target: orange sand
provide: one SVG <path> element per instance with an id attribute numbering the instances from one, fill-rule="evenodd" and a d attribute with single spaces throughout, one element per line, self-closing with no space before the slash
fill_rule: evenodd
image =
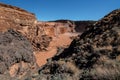
<path id="1" fill-rule="evenodd" d="M 60 47 L 70 45 L 70 44 L 72 40 L 73 39 L 70 39 L 71 34 L 61 34 L 57 37 L 54 37 L 50 44 L 49 49 L 48 47 L 48 51 L 39 52 L 35 52 L 35 56 L 37 61 L 38 66 L 40 66 L 45 65 L 47 61 L 45 61 L 49 58 L 53 57 L 57 52 L 57 47 Z"/>

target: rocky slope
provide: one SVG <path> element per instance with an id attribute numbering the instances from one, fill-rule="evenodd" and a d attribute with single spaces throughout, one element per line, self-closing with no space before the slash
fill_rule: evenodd
<path id="1" fill-rule="evenodd" d="M 36 25 L 37 21 L 34 14 L 28 12 L 24 10 L 17 7 L 12 6 L 0 3 L 0 79 L 5 80 L 10 80 L 16 79 L 14 80 L 25 78 L 25 76 L 28 76 L 32 74 L 32 72 L 36 71 L 38 66 L 37 67 L 36 59 L 34 55 L 34 51 L 36 50 L 40 50 L 44 48 L 48 47 L 50 40 L 49 42 L 49 37 L 41 32 L 42 33 L 38 33 L 38 28 Z M 44 44 L 43 42 L 44 40 Z M 34 46 L 34 50 L 33 48 Z M 42 45 L 39 45 L 40 44 Z M 12 78 L 14 79 L 11 79 Z"/>
<path id="2" fill-rule="evenodd" d="M 56 55 L 56 56 L 51 59 L 48 60 L 48 63 L 39 70 L 39 76 L 35 79 L 40 80 L 59 80 L 76 80 L 91 79 L 100 80 L 107 79 L 105 80 L 114 79 L 112 80 L 120 79 L 120 9 L 118 9 L 113 11 L 97 22 L 93 25 L 89 26 L 85 32 L 80 36 L 73 40 L 70 46 L 61 53 Z"/>
<path id="3" fill-rule="evenodd" d="M 0 79 L 5 80 L 74 80 L 93 79 L 97 80 L 110 79 L 120 79 L 120 54 L 120 48 L 119 50 L 120 38 L 119 30 L 120 24 L 120 10 L 115 10 L 110 13 L 100 20 L 96 22 L 97 21 L 77 21 L 65 20 L 61 20 L 46 22 L 41 22 L 37 21 L 35 15 L 24 10 L 13 6 L 7 5 L 0 3 Z M 82 31 L 86 31 L 83 34 L 76 37 L 78 34 L 84 32 Z M 37 71 L 39 65 L 40 69 L 37 74 Z M 46 65 L 46 61 L 47 59 L 47 63 Z M 50 59 L 47 58 L 52 58 Z"/>
<path id="4" fill-rule="evenodd" d="M 86 26 L 87 28 L 88 26 L 93 24 L 97 21 L 91 21 L 93 20 L 89 21 L 74 21 L 75 27 L 75 31 L 81 33 L 82 33 L 86 30 Z"/>
<path id="5" fill-rule="evenodd" d="M 71 32 L 74 30 L 71 28 L 69 28 L 69 25 L 65 23 L 59 23 L 51 22 L 53 23 L 48 22 L 42 23 L 37 21 L 35 15 L 17 7 L 0 3 L 0 52 L 0 66 L 0 79 L 5 80 L 13 80 L 20 79 L 22 80 L 26 78 L 27 77 L 32 76 L 35 71 L 36 71 L 38 66 L 37 67 L 37 63 L 39 66 L 45 64 L 46 59 L 51 57 L 54 56 L 53 54 L 56 54 L 58 46 L 59 47 L 65 47 L 69 45 L 72 40 L 71 37 L 72 35 L 70 34 L 64 34 L 67 33 Z M 54 30 L 53 32 L 50 30 Z M 75 35 L 72 36 L 76 36 L 77 35 Z M 51 41 L 52 39 L 52 43 Z M 51 54 L 52 56 L 50 56 Z M 41 61 L 42 59 L 42 63 Z"/>
<path id="6" fill-rule="evenodd" d="M 30 42 L 23 36 L 19 33 L 14 31 L 14 30 L 11 29 L 3 33 L 0 33 L 0 79 L 1 79 L 6 80 L 10 80 L 11 77 L 16 77 L 20 78 L 19 77 L 24 75 L 27 74 L 28 71 L 31 72 L 35 71 L 33 70 L 38 68 L 37 67 L 35 56 L 34 57 L 32 46 Z M 8 79 L 4 77 L 8 77 L 8 76 L 9 73 L 9 77 L 10 78 L 8 78 Z M 31 68 L 34 67 L 34 69 Z"/>
<path id="7" fill-rule="evenodd" d="M 73 30 L 68 23 L 54 22 L 38 22 L 37 25 L 38 28 L 41 28 L 37 30 L 41 32 L 42 32 L 47 35 L 51 37 L 52 39 L 50 42 L 50 43 L 46 50 L 42 51 L 43 52 L 39 51 L 41 52 L 36 52 L 35 57 L 36 55 L 38 65 L 41 66 L 45 64 L 46 64 L 46 60 L 49 58 L 53 57 L 57 52 L 58 49 L 61 48 L 63 49 L 64 48 L 68 47 L 73 39 L 74 37 L 78 35 L 79 34 L 74 32 L 73 34 L 72 30 Z M 45 39 L 43 39 L 43 41 L 47 43 Z M 38 39 L 41 41 L 42 41 L 42 40 Z"/>
<path id="8" fill-rule="evenodd" d="M 9 29 L 14 29 L 15 31 L 19 31 L 22 35 L 26 36 L 32 44 L 35 50 L 41 50 L 47 47 L 48 47 L 50 40 L 51 40 L 50 37 L 49 37 L 42 32 L 41 33 L 42 29 L 41 31 L 40 27 L 37 26 L 37 20 L 34 14 L 32 13 L 30 13 L 24 10 L 14 6 L 4 4 L 0 3 L 0 31 L 3 32 L 8 30 Z"/>
<path id="9" fill-rule="evenodd" d="M 24 10 L 19 8 L 4 4 L 0 3 L 0 30 L 3 31 L 9 28 L 13 28 L 18 30 L 22 30 L 22 32 L 24 28 L 27 28 L 31 26 L 34 26 L 34 24 L 36 20 L 35 15 Z"/>

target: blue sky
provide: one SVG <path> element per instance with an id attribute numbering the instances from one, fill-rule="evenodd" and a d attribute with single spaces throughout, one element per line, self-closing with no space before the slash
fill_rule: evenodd
<path id="1" fill-rule="evenodd" d="M 98 20 L 113 10 L 116 9 L 120 8 L 120 0 L 0 0 L 0 2 L 16 6 L 24 9 L 30 12 L 35 13 L 36 16 L 38 20 L 45 21 L 61 19 L 79 20 Z"/>

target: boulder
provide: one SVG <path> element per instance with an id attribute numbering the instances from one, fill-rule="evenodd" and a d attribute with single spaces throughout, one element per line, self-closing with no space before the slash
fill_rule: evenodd
<path id="1" fill-rule="evenodd" d="M 3 74 L 9 73 L 11 77 L 18 77 L 16 76 L 20 75 L 21 72 L 26 73 L 30 70 L 32 72 L 31 70 L 33 70 L 30 68 L 35 67 L 33 68 L 37 69 L 37 66 L 35 57 L 33 53 L 33 49 L 31 43 L 23 36 L 18 32 L 15 31 L 11 29 L 10 30 L 6 31 L 8 32 L 0 33 L 0 75 L 5 75 Z M 17 66 L 12 68 L 13 65 L 16 65 L 17 63 Z"/>

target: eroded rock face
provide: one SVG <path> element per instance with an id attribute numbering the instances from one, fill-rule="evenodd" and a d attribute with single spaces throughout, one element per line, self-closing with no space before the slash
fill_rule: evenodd
<path id="1" fill-rule="evenodd" d="M 65 49 L 62 53 L 57 55 L 51 59 L 49 59 L 47 64 L 40 69 L 39 72 L 40 73 L 39 77 L 41 80 L 44 79 L 48 80 L 53 79 L 70 80 L 74 80 L 93 79 L 101 79 L 99 80 L 106 79 L 119 79 L 120 73 L 120 52 L 119 48 L 120 44 L 120 11 L 119 9 L 113 11 L 97 22 L 93 25 L 89 26 L 85 32 L 80 36 L 79 36 L 75 39 L 74 39 L 69 47 L 70 48 Z"/>
<path id="2" fill-rule="evenodd" d="M 42 28 L 38 28 L 37 23 L 37 21 L 35 15 L 24 10 L 14 6 L 4 4 L 0 3 L 0 32 L 4 32 L 8 30 L 8 29 L 12 29 L 19 32 L 26 37 L 27 37 L 27 38 L 32 44 L 35 50 L 42 50 L 48 47 L 50 40 L 51 40 L 49 36 L 45 35 L 43 31 L 42 32 Z M 45 39 L 44 41 L 42 40 Z"/>
<path id="3" fill-rule="evenodd" d="M 13 28 L 19 30 L 23 30 L 25 28 L 29 28 L 27 27 L 33 26 L 36 20 L 35 15 L 24 10 L 17 7 L 15 7 L 8 5 L 0 3 L 0 30 L 3 31 L 9 28 Z"/>
<path id="4" fill-rule="evenodd" d="M 73 25 L 72 23 L 68 21 L 69 22 L 63 22 L 65 23 L 61 22 L 58 22 L 55 21 L 51 22 L 39 22 L 38 21 L 37 26 L 42 27 L 43 30 L 45 34 L 51 36 L 51 37 L 55 37 L 61 34 L 67 33 L 71 33 L 75 32 L 74 29 L 75 25 L 74 27 L 74 23 Z"/>
<path id="5" fill-rule="evenodd" d="M 31 43 L 24 37 L 19 33 L 14 31 L 14 30 L 11 29 L 11 30 L 6 31 L 8 32 L 0 33 L 0 75 L 5 73 L 10 70 L 12 70 L 11 67 L 16 64 L 18 64 L 20 65 L 16 67 L 20 69 L 17 69 L 15 70 L 13 75 L 17 75 L 16 76 L 20 73 L 21 73 L 21 70 L 23 70 L 23 72 L 27 72 L 27 70 L 31 70 L 30 67 L 31 69 L 34 65 L 34 68 L 37 68 L 36 61 L 35 57 L 33 53 L 33 49 Z M 26 63 L 26 65 L 29 65 L 25 67 L 24 67 L 25 65 L 21 63 Z"/>
<path id="6" fill-rule="evenodd" d="M 71 29 L 72 32 L 76 32 L 81 34 L 82 33 L 86 30 L 86 26 L 87 28 L 88 26 L 93 24 L 97 21 L 88 20 L 90 21 L 79 21 L 65 20 L 57 20 L 53 22 L 65 23 L 63 24 L 68 24 Z"/>

